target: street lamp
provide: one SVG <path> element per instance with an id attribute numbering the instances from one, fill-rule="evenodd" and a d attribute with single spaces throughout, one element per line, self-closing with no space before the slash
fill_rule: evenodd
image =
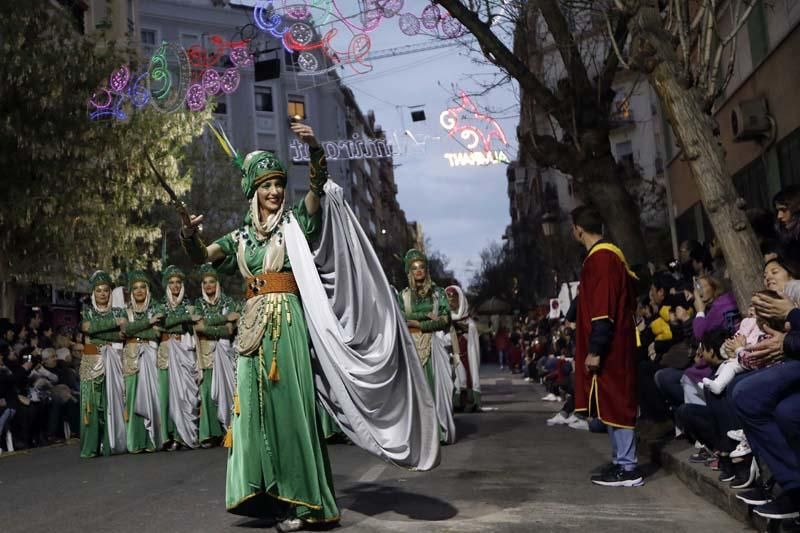
<path id="1" fill-rule="evenodd" d="M 557 226 L 557 220 L 558 218 L 557 214 L 552 212 L 553 211 L 548 211 L 543 215 L 541 220 L 542 224 L 542 230 L 545 237 L 550 237 L 556 234 Z"/>

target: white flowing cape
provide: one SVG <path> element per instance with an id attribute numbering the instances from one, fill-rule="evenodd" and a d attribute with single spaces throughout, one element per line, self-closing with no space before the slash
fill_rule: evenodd
<path id="1" fill-rule="evenodd" d="M 450 361 L 450 355 L 446 348 L 444 332 L 436 332 L 431 338 L 431 358 L 434 376 L 435 400 L 435 405 L 438 422 L 443 433 L 444 443 L 453 444 L 456 440 L 456 430 L 453 415 L 453 395 L 454 391 L 453 370 Z"/>
<path id="2" fill-rule="evenodd" d="M 177 433 L 185 445 L 191 448 L 197 448 L 199 444 L 198 434 L 199 416 L 199 388 L 196 378 L 196 364 L 195 355 L 183 340 L 171 338 L 167 341 L 169 364 L 168 377 L 169 383 L 168 395 L 169 399 L 169 414 L 173 421 Z"/>
<path id="3" fill-rule="evenodd" d="M 125 404 L 124 397 L 125 391 L 123 373 L 120 354 L 111 344 L 104 344 L 101 349 L 102 360 L 105 368 L 105 386 L 107 398 L 106 415 L 106 424 L 109 440 L 110 452 L 115 454 L 127 452 L 126 431 L 126 426 L 124 418 Z"/>
<path id="4" fill-rule="evenodd" d="M 468 321 L 468 330 L 466 334 L 467 346 L 467 352 L 470 374 L 472 378 L 472 390 L 477 393 L 481 393 L 480 382 L 480 345 L 479 336 L 475 322 L 470 318 Z M 459 286 L 454 285 L 446 288 L 455 290 L 459 296 L 459 305 L 457 310 L 451 310 L 451 319 L 454 321 L 460 321 L 468 316 L 469 308 L 466 296 L 463 291 Z M 460 376 L 456 386 L 460 389 L 466 389 L 466 373 L 462 376 Z M 452 342 L 458 342 L 454 338 Z"/>
<path id="5" fill-rule="evenodd" d="M 411 337 L 394 295 L 371 245 L 353 213 L 344 200 L 341 187 L 328 180 L 322 208 L 323 225 L 319 242 L 312 254 L 302 229 L 292 215 L 284 227 L 286 248 L 299 289 L 313 347 L 313 362 L 318 400 L 335 419 L 346 435 L 358 446 L 393 464 L 409 469 L 427 471 L 438 465 L 440 457 L 436 414 L 433 400 Z"/>

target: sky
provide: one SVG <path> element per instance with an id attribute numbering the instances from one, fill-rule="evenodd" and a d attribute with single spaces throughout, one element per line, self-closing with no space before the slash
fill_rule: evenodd
<path id="1" fill-rule="evenodd" d="M 345 84 L 353 90 L 362 111 L 374 110 L 378 124 L 391 136 L 407 143 L 410 139 L 403 131 L 409 130 L 421 145 L 411 143 L 404 152 L 395 157 L 395 177 L 398 188 L 398 201 L 408 220 L 420 222 L 433 248 L 446 255 L 459 281 L 466 287 L 480 261 L 480 251 L 494 241 L 499 241 L 510 221 L 505 164 L 451 167 L 444 153 L 466 152 L 465 144 L 450 138 L 439 122 L 439 114 L 449 107 L 454 107 L 456 91 L 476 92 L 479 88 L 467 75 L 498 72 L 495 68 L 475 64 L 463 45 L 375 60 L 370 73 L 356 74 L 348 67 L 338 70 Z M 516 131 L 518 108 L 511 86 L 474 100 L 480 106 L 490 106 L 496 109 L 508 108 L 498 120 L 510 145 L 503 149 L 511 160 L 517 152 Z M 370 33 L 372 52 L 430 42 L 431 36 L 407 36 L 399 30 L 399 16 L 382 20 L 380 26 Z M 336 0 L 335 4 L 345 16 L 359 12 L 358 0 Z M 410 12 L 418 16 L 428 3 L 424 0 L 405 0 L 401 13 Z M 347 29 L 342 23 L 335 23 L 340 36 L 348 38 L 334 41 L 334 48 L 345 49 L 349 39 Z M 411 107 L 424 110 L 427 118 L 424 122 L 411 122 Z M 494 144 L 493 149 L 501 149 L 502 145 Z"/>
<path id="2" fill-rule="evenodd" d="M 363 112 L 374 110 L 377 122 L 390 138 L 400 141 L 400 153 L 394 156 L 398 201 L 408 220 L 420 222 L 433 250 L 440 252 L 449 258 L 449 266 L 465 288 L 480 264 L 479 253 L 492 242 L 499 242 L 510 220 L 507 190 L 506 165 L 501 163 L 482 166 L 452 166 L 444 155 L 467 152 L 466 142 L 450 136 L 440 124 L 439 115 L 448 108 L 457 107 L 459 92 L 477 93 L 481 89 L 470 76 L 498 73 L 496 68 L 475 63 L 475 52 L 470 52 L 466 46 L 458 45 L 375 60 L 369 73 L 358 73 L 346 66 L 338 70 L 344 84 L 352 89 Z M 474 99 L 480 110 L 499 110 L 493 116 L 504 132 L 508 146 L 493 141 L 492 150 L 502 150 L 512 161 L 517 151 L 516 128 L 519 110 L 511 85 Z M 332 25 L 339 32 L 332 45 L 336 50 L 346 50 L 353 33 L 341 20 L 342 16 L 357 26 L 361 20 L 351 16 L 360 12 L 364 0 L 273 0 L 276 7 L 299 4 L 331 6 L 333 15 L 328 25 L 317 28 L 322 34 Z M 399 16 L 382 19 L 380 25 L 368 34 L 371 40 L 371 54 L 395 48 L 433 42 L 430 35 L 407 36 L 399 29 Z M 429 2 L 425 0 L 383 0 L 401 7 L 399 14 L 411 13 L 419 17 Z M 427 119 L 422 122 L 411 122 L 411 110 L 424 110 Z M 252 0 L 238 0 L 232 3 L 252 5 Z M 320 19 L 318 10 L 311 10 L 316 19 Z"/>

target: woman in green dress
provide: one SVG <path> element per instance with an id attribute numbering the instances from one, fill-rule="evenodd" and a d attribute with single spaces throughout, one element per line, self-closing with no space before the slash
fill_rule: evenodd
<path id="1" fill-rule="evenodd" d="M 198 367 L 202 373 L 200 388 L 200 412 L 199 435 L 201 447 L 208 448 L 220 444 L 230 423 L 233 406 L 233 367 L 234 355 L 231 341 L 236 323 L 240 317 L 239 306 L 232 298 L 224 294 L 218 278 L 218 274 L 211 264 L 205 264 L 200 267 L 202 297 L 197 299 L 194 307 L 201 319 L 196 325 Z"/>
<path id="2" fill-rule="evenodd" d="M 159 397 L 156 361 L 160 330 L 157 325 L 164 317 L 163 311 L 157 303 L 151 302 L 149 279 L 143 271 L 135 270 L 128 273 L 130 301 L 126 309 L 128 321 L 125 330 L 125 345 L 123 351 L 123 367 L 125 386 L 127 419 L 127 445 L 129 453 L 154 452 L 161 446 Z"/>
<path id="3" fill-rule="evenodd" d="M 165 296 L 161 306 L 164 313 L 164 318 L 157 358 L 162 450 L 173 451 L 183 447 L 196 448 L 198 444 L 199 396 L 197 363 L 195 353 L 194 324 L 201 318 L 185 296 L 185 275 L 181 269 L 173 265 L 168 265 L 162 273 L 162 283 L 165 288 Z"/>
<path id="4" fill-rule="evenodd" d="M 113 308 L 111 304 L 112 280 L 106 272 L 96 271 L 89 280 L 92 289 L 91 304 L 84 307 L 81 313 L 81 329 L 84 335 L 84 350 L 80 368 L 81 407 L 82 421 L 80 428 L 81 458 L 94 457 L 100 454 L 107 455 L 124 452 L 126 448 L 124 418 L 124 393 L 121 370 L 121 353 L 112 345 L 123 341 L 122 330 L 126 323 L 124 310 Z"/>
<path id="5" fill-rule="evenodd" d="M 286 173 L 280 161 L 270 152 L 258 151 L 250 153 L 239 164 L 242 171 L 242 188 L 250 204 L 245 224 L 206 247 L 195 231 L 203 216 L 190 217 L 185 213 L 182 234 L 184 247 L 196 263 L 212 262 L 221 273 L 232 273 L 238 269 L 246 281 L 248 298 L 243 309 L 236 341 L 236 378 L 233 416 L 230 432 L 226 489 L 226 507 L 232 513 L 270 516 L 280 521 L 277 525 L 278 531 L 297 531 L 313 523 L 334 523 L 339 521 L 339 512 L 335 499 L 330 466 L 317 413 L 307 326 L 298 293 L 298 288 L 286 250 L 285 227 L 295 220 L 306 239 L 313 239 L 321 229 L 320 199 L 327 176 L 326 158 L 309 126 L 295 122 L 291 129 L 311 147 L 310 190 L 292 209 L 285 208 Z"/>
<path id="6" fill-rule="evenodd" d="M 440 440 L 444 443 L 451 443 L 455 441 L 455 429 L 452 416 L 452 396 L 453 392 L 452 369 L 441 338 L 434 335 L 438 332 L 446 332 L 450 326 L 450 309 L 445 291 L 434 284 L 429 275 L 427 256 L 417 249 L 410 249 L 403 260 L 408 280 L 408 286 L 398 296 L 400 308 L 404 314 L 426 376 L 429 387 L 434 397 L 440 428 Z"/>

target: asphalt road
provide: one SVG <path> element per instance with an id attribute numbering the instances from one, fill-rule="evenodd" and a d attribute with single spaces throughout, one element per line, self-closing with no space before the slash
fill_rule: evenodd
<path id="1" fill-rule="evenodd" d="M 350 445 L 337 445 L 329 447 L 342 521 L 337 531 L 358 532 L 386 531 L 479 532 L 656 532 L 733 532 L 750 530 L 717 508 L 694 495 L 675 476 L 648 467 L 647 485 L 639 488 L 607 488 L 592 486 L 587 479 L 591 469 L 607 461 L 607 436 L 544 425 L 558 405 L 540 401 L 542 388 L 484 367 L 484 404 L 491 412 L 457 415 L 458 443 L 443 449 L 442 465 L 430 473 L 411 473 L 386 464 Z M 0 532 L 83 532 L 143 533 L 148 532 L 246 532 L 270 527 L 266 522 L 229 515 L 224 508 L 225 449 L 119 456 L 81 461 L 76 443 L 0 457 Z"/>

